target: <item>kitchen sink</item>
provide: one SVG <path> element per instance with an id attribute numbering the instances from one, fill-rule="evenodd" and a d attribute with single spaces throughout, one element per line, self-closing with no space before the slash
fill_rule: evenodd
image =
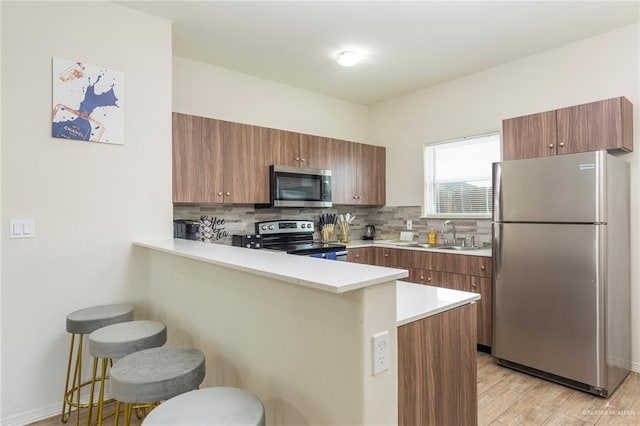
<path id="1" fill-rule="evenodd" d="M 438 248 L 442 249 L 451 250 L 463 251 L 470 250 L 478 250 L 482 249 L 482 247 L 478 247 L 460 246 L 439 246 Z"/>

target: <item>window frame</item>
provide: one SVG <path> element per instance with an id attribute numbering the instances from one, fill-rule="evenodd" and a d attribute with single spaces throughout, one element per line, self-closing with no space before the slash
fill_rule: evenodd
<path id="1" fill-rule="evenodd" d="M 431 165 L 434 160 L 428 165 L 427 159 L 428 153 L 428 148 L 437 145 L 449 144 L 466 141 L 472 142 L 473 139 L 485 138 L 491 136 L 497 136 L 498 140 L 498 161 L 502 161 L 502 136 L 500 131 L 496 131 L 487 133 L 468 136 L 436 142 L 428 142 L 423 144 L 423 194 L 422 213 L 421 218 L 434 219 L 492 219 L 492 212 L 486 213 L 439 213 L 429 212 L 427 203 L 435 203 L 435 197 L 433 193 L 434 185 L 429 185 L 428 178 L 433 182 L 433 177 L 429 177 L 429 173 L 433 174 Z"/>

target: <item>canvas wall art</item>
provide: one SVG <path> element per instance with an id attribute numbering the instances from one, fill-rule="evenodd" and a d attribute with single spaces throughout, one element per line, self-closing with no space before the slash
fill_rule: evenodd
<path id="1" fill-rule="evenodd" d="M 58 58 L 53 58 L 53 94 L 52 133 L 53 137 L 114 144 L 124 144 L 124 73 L 76 61 Z"/>

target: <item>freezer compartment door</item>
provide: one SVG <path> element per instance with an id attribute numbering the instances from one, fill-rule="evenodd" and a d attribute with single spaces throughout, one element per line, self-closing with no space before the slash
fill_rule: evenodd
<path id="1" fill-rule="evenodd" d="M 604 180 L 602 171 L 606 155 L 605 151 L 599 151 L 539 158 L 507 161 L 494 164 L 493 173 L 494 211 L 494 222 L 545 222 L 590 223 L 606 222 L 603 196 Z"/>
<path id="2" fill-rule="evenodd" d="M 600 242 L 604 240 L 606 225 L 522 224 L 494 224 L 494 335 L 493 356 L 597 387 L 605 387 L 603 360 L 604 354 L 602 270 L 599 255 Z"/>

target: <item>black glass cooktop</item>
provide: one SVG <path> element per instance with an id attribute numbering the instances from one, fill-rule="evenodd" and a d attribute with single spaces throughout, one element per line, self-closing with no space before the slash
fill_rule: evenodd
<path id="1" fill-rule="evenodd" d="M 267 248 L 280 251 L 285 251 L 290 254 L 308 255 L 308 254 L 346 251 L 346 246 L 340 244 L 328 243 L 313 242 L 311 243 L 296 243 L 294 244 L 290 243 L 269 245 Z"/>

